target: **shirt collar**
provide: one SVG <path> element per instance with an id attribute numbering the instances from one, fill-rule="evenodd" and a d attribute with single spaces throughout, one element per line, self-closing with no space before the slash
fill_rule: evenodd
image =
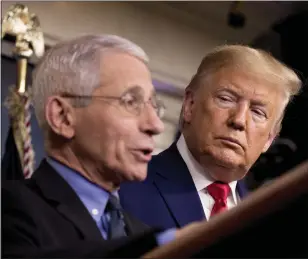
<path id="1" fill-rule="evenodd" d="M 210 176 L 195 159 L 191 153 L 188 148 L 184 137 L 182 133 L 176 144 L 179 152 L 185 163 L 186 164 L 191 175 L 196 188 L 198 192 L 203 190 L 208 186 L 214 182 L 214 181 Z M 236 188 L 237 182 L 238 181 L 234 181 L 229 183 L 229 184 L 232 194 L 234 201 L 237 202 Z"/>
<path id="2" fill-rule="evenodd" d="M 76 193 L 88 210 L 90 214 L 97 217 L 101 217 L 104 213 L 109 197 L 110 193 L 99 186 L 91 182 L 84 177 L 78 172 L 72 169 L 50 157 L 46 158 L 48 163 L 52 166 L 59 175 L 63 177 L 65 181 L 69 184 Z M 114 195 L 119 196 L 115 192 Z"/>

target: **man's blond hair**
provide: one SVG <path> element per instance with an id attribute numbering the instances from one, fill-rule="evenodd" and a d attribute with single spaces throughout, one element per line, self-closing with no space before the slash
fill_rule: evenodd
<path id="1" fill-rule="evenodd" d="M 292 97 L 298 94 L 301 88 L 302 83 L 299 77 L 294 71 L 265 51 L 260 49 L 255 49 L 248 46 L 240 45 L 225 45 L 216 48 L 205 56 L 200 65 L 196 73 L 187 87 L 186 90 L 195 91 L 202 86 L 206 87 L 207 82 L 211 81 L 211 77 L 219 71 L 223 70 L 235 72 L 242 72 L 255 78 L 261 79 L 270 83 L 280 86 L 285 93 L 285 107 Z M 182 110 L 181 112 L 179 125 L 181 130 L 183 126 Z M 283 117 L 283 113 L 279 120 L 279 124 Z"/>

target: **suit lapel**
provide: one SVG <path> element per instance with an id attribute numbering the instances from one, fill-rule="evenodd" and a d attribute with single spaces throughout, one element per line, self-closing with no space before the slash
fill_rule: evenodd
<path id="1" fill-rule="evenodd" d="M 247 188 L 244 180 L 239 180 L 241 181 L 238 181 L 236 189 L 240 198 L 242 199 L 246 197 L 248 194 L 248 190 Z"/>
<path id="2" fill-rule="evenodd" d="M 74 191 L 58 173 L 44 160 L 34 174 L 32 178 L 40 189 L 42 194 L 49 202 L 53 206 L 57 209 L 59 213 L 73 224 L 80 233 L 85 239 L 97 240 L 102 239 L 101 233 L 97 227 L 95 222 L 92 218 L 88 211 Z"/>
<path id="3" fill-rule="evenodd" d="M 175 143 L 173 143 L 170 148 L 158 155 L 152 166 L 156 173 L 153 180 L 155 185 L 165 201 L 167 206 L 179 227 L 181 227 L 191 222 L 204 219 L 205 217 L 201 202 L 193 181 L 188 169 L 178 151 Z"/>
<path id="4" fill-rule="evenodd" d="M 128 236 L 130 236 L 142 233 L 143 232 L 150 229 L 150 227 L 145 224 L 124 211 L 123 212 L 125 225 L 125 229 Z"/>

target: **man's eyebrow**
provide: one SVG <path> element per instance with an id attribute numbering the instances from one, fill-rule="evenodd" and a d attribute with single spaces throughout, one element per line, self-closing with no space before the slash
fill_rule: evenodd
<path id="1" fill-rule="evenodd" d="M 143 88 L 141 86 L 137 85 L 133 85 L 131 86 L 127 89 L 125 90 L 123 94 L 130 93 L 140 93 L 144 92 Z"/>
<path id="2" fill-rule="evenodd" d="M 223 92 L 224 91 L 229 93 L 237 97 L 237 98 L 241 98 L 242 96 L 242 95 L 231 87 L 224 87 L 220 89 L 219 88 L 219 92 Z M 267 106 L 268 104 L 268 102 L 263 100 L 258 99 L 254 99 L 252 100 L 251 101 L 252 105 L 259 106 Z"/>
<path id="3" fill-rule="evenodd" d="M 138 90 L 138 91 L 143 89 L 142 88 L 142 87 L 138 85 L 134 85 L 130 86 L 127 90 L 127 91 Z"/>
<path id="4" fill-rule="evenodd" d="M 256 99 L 251 101 L 252 105 L 257 106 L 263 106 L 264 107 L 268 105 L 268 104 L 269 103 L 262 100 L 258 100 Z"/>
<path id="5" fill-rule="evenodd" d="M 134 93 L 143 93 L 143 94 L 145 93 L 144 89 L 140 86 L 138 85 L 134 85 L 130 87 L 124 92 L 124 94 L 127 93 L 131 92 Z M 156 97 L 157 93 L 157 91 L 153 88 L 150 93 L 150 97 Z"/>
<path id="6" fill-rule="evenodd" d="M 221 88 L 216 92 L 227 92 L 239 98 L 241 97 L 241 94 L 234 90 L 233 89 L 233 88 L 225 86 Z"/>

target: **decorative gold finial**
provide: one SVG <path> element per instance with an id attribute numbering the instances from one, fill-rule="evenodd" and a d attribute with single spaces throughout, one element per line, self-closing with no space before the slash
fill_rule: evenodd
<path id="1" fill-rule="evenodd" d="M 2 38 L 6 37 L 14 38 L 15 42 L 14 54 L 17 59 L 17 84 L 11 90 L 6 102 L 8 108 L 11 124 L 13 130 L 14 138 L 18 151 L 23 170 L 24 177 L 28 178 L 32 175 L 34 167 L 34 152 L 31 137 L 31 113 L 30 109 L 31 103 L 31 99 L 29 93 L 26 88 L 26 80 L 28 59 L 34 54 L 39 58 L 44 54 L 44 40 L 38 17 L 34 14 L 30 14 L 28 8 L 21 4 L 16 4 L 11 6 L 5 15 L 2 21 Z"/>
<path id="2" fill-rule="evenodd" d="M 27 7 L 21 4 L 16 4 L 11 6 L 8 11 L 5 15 L 2 22 L 2 38 L 6 36 L 7 34 L 16 37 L 16 48 L 14 52 L 18 55 L 28 58 L 34 53 L 37 57 L 41 57 L 44 53 L 44 43 L 43 34 L 40 27 L 40 23 L 38 17 L 34 14 L 30 14 Z"/>

